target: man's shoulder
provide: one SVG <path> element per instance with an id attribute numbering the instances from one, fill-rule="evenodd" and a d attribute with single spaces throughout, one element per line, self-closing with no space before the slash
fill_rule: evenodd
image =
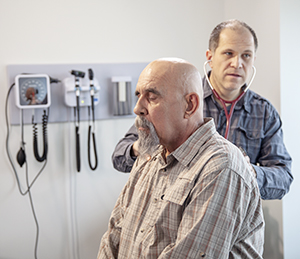
<path id="1" fill-rule="evenodd" d="M 268 107 L 269 109 L 273 109 L 276 110 L 272 103 L 266 98 L 257 93 L 252 90 L 248 90 L 247 93 L 245 101 L 250 103 L 250 104 L 254 106 L 254 105 L 258 105 Z"/>
<path id="2" fill-rule="evenodd" d="M 248 187 L 252 189 L 255 185 L 255 180 L 251 172 L 246 160 L 241 151 L 235 145 L 224 138 L 217 132 L 203 147 L 203 151 L 199 152 L 199 157 L 196 163 L 202 163 L 204 156 L 206 161 L 203 171 L 204 174 L 217 174 L 221 173 L 230 175 L 231 174 L 235 174 L 238 178 L 242 179 Z"/>

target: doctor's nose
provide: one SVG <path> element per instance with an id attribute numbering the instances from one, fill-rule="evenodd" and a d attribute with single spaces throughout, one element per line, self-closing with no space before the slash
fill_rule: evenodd
<path id="1" fill-rule="evenodd" d="M 147 110 L 143 104 L 143 102 L 142 98 L 139 98 L 137 101 L 137 102 L 134 108 L 134 113 L 137 115 L 144 116 L 148 114 Z"/>
<path id="2" fill-rule="evenodd" d="M 237 55 L 233 57 L 231 61 L 231 66 L 235 68 L 242 68 L 242 59 Z"/>

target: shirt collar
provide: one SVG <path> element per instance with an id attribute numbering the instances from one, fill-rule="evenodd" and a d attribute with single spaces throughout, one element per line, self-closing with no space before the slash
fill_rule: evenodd
<path id="1" fill-rule="evenodd" d="M 244 107 L 245 111 L 246 110 L 249 114 L 251 109 L 250 104 L 250 99 L 251 91 L 248 89 L 245 95 L 240 99 L 238 103 L 237 103 L 235 108 L 238 110 Z M 210 87 L 208 82 L 207 81 L 205 76 L 203 79 L 203 96 L 204 100 L 209 97 L 213 98 L 213 93 L 211 88 Z M 210 75 L 211 71 L 208 72 L 208 78 Z M 244 88 L 247 86 L 245 85 L 242 87 Z"/>
<path id="2" fill-rule="evenodd" d="M 170 154 L 170 156 L 174 156 L 176 160 L 177 160 L 182 164 L 187 167 L 191 163 L 193 159 L 199 151 L 199 150 L 204 143 L 216 132 L 216 130 L 214 122 L 212 118 L 204 118 L 204 124 L 199 127 L 183 144 Z"/>

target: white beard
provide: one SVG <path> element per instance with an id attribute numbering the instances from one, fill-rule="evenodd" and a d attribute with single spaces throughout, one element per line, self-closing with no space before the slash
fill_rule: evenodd
<path id="1" fill-rule="evenodd" d="M 137 116 L 135 120 L 135 125 L 137 129 L 139 137 L 137 142 L 138 146 L 138 151 L 140 155 L 144 155 L 146 154 L 151 155 L 157 147 L 159 144 L 159 139 L 155 129 L 152 123 L 151 123 L 144 118 Z M 149 132 L 139 130 L 138 131 L 139 127 L 148 128 Z"/>

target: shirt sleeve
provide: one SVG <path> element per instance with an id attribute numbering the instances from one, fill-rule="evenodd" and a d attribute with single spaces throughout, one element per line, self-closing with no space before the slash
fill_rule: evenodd
<path id="1" fill-rule="evenodd" d="M 182 219 L 179 225 L 176 242 L 172 243 L 165 248 L 159 257 L 160 259 L 167 258 L 177 259 L 186 258 L 226 259 L 231 258 L 262 258 L 264 238 L 264 223 L 262 213 L 262 209 L 258 187 L 250 188 L 239 175 L 228 169 L 224 169 L 219 172 L 211 173 L 206 177 L 199 179 L 198 183 L 191 192 L 190 201 L 183 212 Z M 170 202 L 170 211 L 173 211 L 172 206 L 178 206 Z"/>
<path id="2" fill-rule="evenodd" d="M 287 151 L 283 141 L 282 123 L 279 116 L 274 107 L 270 106 L 271 111 L 269 116 L 265 118 L 265 130 L 264 135 L 261 146 L 260 155 L 257 161 L 259 165 L 253 165 L 257 175 L 257 179 L 262 199 L 270 200 L 273 199 L 280 199 L 288 192 L 293 179 L 291 171 L 291 167 L 292 159 Z"/>
<path id="3" fill-rule="evenodd" d="M 121 172 L 130 172 L 134 163 L 136 159 L 136 157 L 132 157 L 130 153 L 131 152 L 131 148 L 133 144 L 138 138 L 138 134 L 135 125 L 132 125 L 131 127 L 122 139 L 118 142 L 112 155 L 112 159 L 113 165 L 115 169 Z"/>

